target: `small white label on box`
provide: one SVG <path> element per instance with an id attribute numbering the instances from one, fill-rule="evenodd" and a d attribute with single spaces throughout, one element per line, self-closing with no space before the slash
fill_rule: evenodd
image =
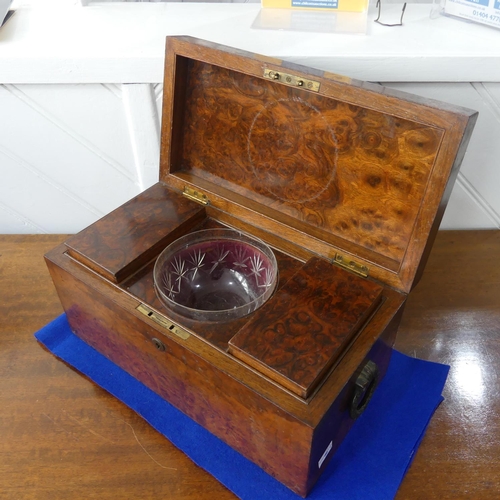
<path id="1" fill-rule="evenodd" d="M 494 27 L 500 28 L 500 0 L 446 0 L 444 11 L 447 14 L 467 19 Z"/>
<path id="2" fill-rule="evenodd" d="M 331 440 L 329 444 L 327 447 L 322 456 L 318 462 L 318 468 L 322 468 L 321 467 L 324 461 L 328 455 L 332 448 L 333 444 L 333 443 Z"/>

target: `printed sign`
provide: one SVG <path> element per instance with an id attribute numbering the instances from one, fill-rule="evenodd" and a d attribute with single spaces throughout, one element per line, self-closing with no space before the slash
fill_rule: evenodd
<path id="1" fill-rule="evenodd" d="M 321 8 L 336 9 L 338 8 L 338 0 L 292 0 L 292 6 L 295 7 Z"/>
<path id="2" fill-rule="evenodd" d="M 495 27 L 500 28 L 500 0 L 446 0 L 444 11 L 447 14 L 471 20 L 480 23 Z"/>

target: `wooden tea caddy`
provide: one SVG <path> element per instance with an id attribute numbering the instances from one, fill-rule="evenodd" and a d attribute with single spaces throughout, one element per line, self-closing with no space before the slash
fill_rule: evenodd
<path id="1" fill-rule="evenodd" d="M 71 327 L 78 336 L 298 494 L 307 496 L 355 419 L 364 410 L 375 387 L 387 369 L 405 300 L 423 270 L 476 118 L 475 112 L 316 70 L 186 37 L 169 37 L 166 51 L 160 177 L 159 182 L 47 254 L 46 260 Z M 170 313 L 155 296 L 152 271 L 156 257 L 170 242 L 191 231 L 228 226 L 262 239 L 276 251 L 280 280 L 272 299 L 250 316 L 224 323 L 198 322 Z"/>

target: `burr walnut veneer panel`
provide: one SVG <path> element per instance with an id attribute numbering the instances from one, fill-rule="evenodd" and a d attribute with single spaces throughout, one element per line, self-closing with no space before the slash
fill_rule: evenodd
<path id="1" fill-rule="evenodd" d="M 289 87 L 205 63 L 189 62 L 181 169 L 261 203 L 315 228 L 338 235 L 351 242 L 379 253 L 398 262 L 402 259 L 417 217 L 420 205 L 443 135 L 442 129 L 316 94 L 305 89 Z"/>
<path id="2" fill-rule="evenodd" d="M 304 398 L 308 397 L 320 381 L 325 372 L 337 362 L 357 335 L 362 325 L 380 301 L 383 290 L 382 286 L 349 273 L 322 259 L 312 258 L 261 308 L 251 318 L 245 325 L 228 343 L 230 352 Z"/>
<path id="3" fill-rule="evenodd" d="M 268 231 L 278 233 L 330 260 L 339 253 L 368 267 L 374 278 L 407 293 L 414 286 L 422 270 L 453 185 L 477 116 L 476 112 L 294 64 L 265 58 L 250 53 L 187 37 L 168 38 L 165 66 L 160 179 L 179 190 L 189 187 L 199 190 L 209 199 L 212 206 Z"/>
<path id="4" fill-rule="evenodd" d="M 205 217 L 203 208 L 198 204 L 170 190 L 163 183 L 157 183 L 148 189 L 76 235 L 69 238 L 66 242 L 69 254 L 103 276 L 115 282 L 119 282 L 139 269 L 157 255 L 166 245 L 182 235 L 185 231 L 201 221 Z"/>

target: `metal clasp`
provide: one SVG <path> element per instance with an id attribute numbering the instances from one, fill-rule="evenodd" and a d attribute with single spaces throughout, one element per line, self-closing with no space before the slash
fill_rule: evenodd
<path id="1" fill-rule="evenodd" d="M 333 262 L 341 267 L 350 271 L 360 276 L 365 277 L 369 276 L 369 268 L 362 264 L 355 261 L 349 257 L 346 257 L 338 253 L 334 256 Z"/>
<path id="2" fill-rule="evenodd" d="M 273 80 L 293 86 L 298 87 L 304 88 L 311 91 L 318 92 L 320 88 L 320 82 L 300 77 L 292 74 L 284 73 L 269 69 L 264 69 L 264 77 Z"/>
<path id="3" fill-rule="evenodd" d="M 183 195 L 188 198 L 199 203 L 204 205 L 208 205 L 209 201 L 208 197 L 204 194 L 190 187 L 186 186 L 184 188 Z"/>
<path id="4" fill-rule="evenodd" d="M 179 326 L 173 323 L 165 317 L 154 311 L 145 304 L 141 303 L 136 308 L 136 310 L 156 323 L 169 331 L 184 340 L 190 337 L 190 334 L 185 330 Z M 163 350 L 154 341 L 156 339 L 152 339 L 158 349 Z"/>

